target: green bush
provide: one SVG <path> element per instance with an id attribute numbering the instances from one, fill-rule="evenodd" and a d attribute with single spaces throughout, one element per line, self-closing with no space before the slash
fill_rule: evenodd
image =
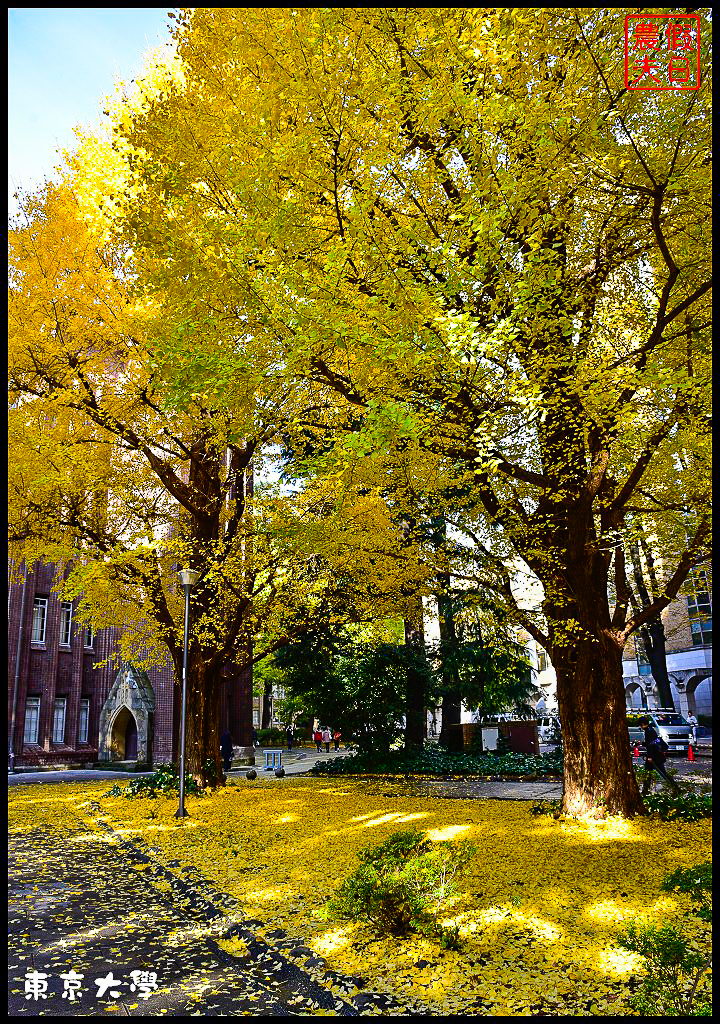
<path id="1" fill-rule="evenodd" d="M 287 742 L 287 735 L 283 730 L 274 727 L 267 729 L 260 729 L 258 732 L 258 744 L 261 746 L 284 746 Z"/>
<path id="2" fill-rule="evenodd" d="M 679 892 L 689 895 L 695 906 L 695 911 L 703 920 L 710 921 L 712 917 L 712 863 L 705 862 L 688 869 L 678 868 L 666 877 L 662 885 L 663 892 Z"/>
<path id="3" fill-rule="evenodd" d="M 682 794 L 676 797 L 664 791 L 642 797 L 648 813 L 668 821 L 676 820 L 693 821 L 712 816 L 712 795 Z M 538 800 L 531 807 L 531 813 L 536 815 L 545 814 L 557 814 L 561 808 L 562 801 L 558 800 L 552 801 Z"/>
<path id="4" fill-rule="evenodd" d="M 496 742 L 495 755 L 499 757 L 503 757 L 511 752 L 509 740 L 507 736 L 500 732 L 498 734 Z"/>
<path id="5" fill-rule="evenodd" d="M 709 958 L 691 948 L 689 941 L 675 925 L 665 925 L 659 928 L 651 925 L 637 924 L 633 922 L 620 934 L 620 943 L 627 949 L 637 953 L 644 959 L 647 972 L 640 989 L 630 1000 L 632 1006 L 641 1016 L 674 1016 L 707 1015 L 708 1007 L 704 1000 L 696 1005 L 695 1000 L 698 982 L 711 963 Z"/>
<path id="6" fill-rule="evenodd" d="M 664 820 L 673 820 L 694 821 L 703 818 L 712 817 L 712 796 L 707 794 L 684 793 L 679 795 L 673 795 L 665 790 L 642 797 L 648 811 Z"/>
<path id="7" fill-rule="evenodd" d="M 360 854 L 360 864 L 354 873 L 344 882 L 328 905 L 328 912 L 339 917 L 369 921 L 381 935 L 388 933 L 401 937 L 418 931 L 436 938 L 444 948 L 459 948 L 459 929 L 443 927 L 437 921 L 438 911 L 454 890 L 454 883 L 458 874 L 474 854 L 476 848 L 467 842 L 457 843 L 432 842 L 420 831 L 403 831 L 393 835 L 383 843 Z"/>
<path id="8" fill-rule="evenodd" d="M 155 797 L 159 793 L 165 795 L 175 792 L 179 792 L 179 769 L 177 765 L 171 764 L 157 766 L 153 775 L 132 779 L 121 794 L 129 799 L 140 797 Z M 203 795 L 203 790 L 196 782 L 190 774 L 186 772 L 185 783 L 185 794 Z M 120 795 L 119 787 L 115 785 L 106 796 Z"/>
<path id="9" fill-rule="evenodd" d="M 386 753 L 359 753 L 317 765 L 310 772 L 315 775 L 389 774 L 430 775 L 473 775 L 495 777 L 499 776 L 562 775 L 562 752 L 554 751 L 544 755 L 510 753 L 503 755 L 492 753 L 481 754 L 448 752 L 434 745 L 429 745 L 418 751 L 397 750 Z"/>
<path id="10" fill-rule="evenodd" d="M 695 950 L 677 925 L 667 924 L 659 928 L 651 925 L 632 923 L 619 933 L 620 944 L 625 948 L 637 953 L 644 959 L 646 972 L 639 991 L 631 999 L 631 1006 L 640 1016 L 700 1016 L 713 1014 L 709 996 L 704 991 L 698 999 L 699 983 L 711 964 L 711 950 L 701 951 Z M 690 896 L 694 905 L 694 913 L 709 922 L 712 917 L 712 865 L 706 862 L 689 869 L 678 868 L 664 879 L 662 890 L 669 892 L 681 892 Z"/>

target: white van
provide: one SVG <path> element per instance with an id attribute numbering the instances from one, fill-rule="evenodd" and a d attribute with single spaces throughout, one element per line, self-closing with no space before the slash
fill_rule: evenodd
<path id="1" fill-rule="evenodd" d="M 547 743 L 560 740 L 560 722 L 558 716 L 543 716 L 538 718 L 538 738 L 540 742 Z"/>

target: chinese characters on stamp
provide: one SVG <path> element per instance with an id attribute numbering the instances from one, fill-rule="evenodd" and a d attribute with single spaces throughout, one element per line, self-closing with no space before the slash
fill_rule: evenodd
<path id="1" fill-rule="evenodd" d="M 126 985 L 131 993 L 138 993 L 139 997 L 146 999 L 157 989 L 157 973 L 150 971 L 135 970 L 130 973 L 128 982 L 114 977 L 112 970 L 104 977 L 94 979 L 96 998 L 119 998 L 122 987 Z M 32 970 L 25 973 L 25 1000 L 47 999 L 48 981 L 48 973 Z M 63 983 L 62 998 L 74 1002 L 82 997 L 84 975 L 73 970 L 59 976 Z"/>
<path id="2" fill-rule="evenodd" d="M 666 15 L 632 14 L 625 17 L 625 86 L 632 91 L 697 90 L 700 84 L 700 31 L 698 15 L 688 14 Z"/>

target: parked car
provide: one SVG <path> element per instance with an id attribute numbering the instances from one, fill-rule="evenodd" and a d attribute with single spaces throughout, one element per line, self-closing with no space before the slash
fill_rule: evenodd
<path id="1" fill-rule="evenodd" d="M 644 750 L 644 731 L 640 724 L 640 719 L 645 716 L 649 718 L 657 733 L 668 745 L 668 753 L 687 753 L 691 737 L 691 728 L 688 722 L 677 712 L 672 709 L 655 709 L 651 711 L 639 711 L 633 709 L 627 711 L 627 717 L 630 745 Z"/>
<path id="2" fill-rule="evenodd" d="M 541 742 L 545 743 L 558 742 L 560 739 L 560 722 L 558 717 L 554 716 L 543 716 L 538 718 L 538 737 Z"/>

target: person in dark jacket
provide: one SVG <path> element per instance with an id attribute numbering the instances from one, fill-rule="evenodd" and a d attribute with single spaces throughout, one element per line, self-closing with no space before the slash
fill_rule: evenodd
<path id="1" fill-rule="evenodd" d="M 286 735 L 288 747 L 288 751 L 292 751 L 293 737 L 293 730 L 292 725 L 288 725 L 286 729 Z"/>
<path id="2" fill-rule="evenodd" d="M 675 781 L 668 774 L 665 768 L 666 748 L 649 718 L 641 717 L 640 724 L 644 730 L 644 741 L 646 754 L 645 769 L 645 779 L 642 791 L 643 797 L 647 794 L 652 783 L 652 775 L 653 769 L 670 785 L 676 796 L 682 791 Z"/>
<path id="3" fill-rule="evenodd" d="M 222 735 L 220 741 L 220 750 L 223 760 L 223 768 L 226 773 L 231 769 L 231 762 L 233 750 L 233 743 L 231 734 L 226 730 Z"/>

